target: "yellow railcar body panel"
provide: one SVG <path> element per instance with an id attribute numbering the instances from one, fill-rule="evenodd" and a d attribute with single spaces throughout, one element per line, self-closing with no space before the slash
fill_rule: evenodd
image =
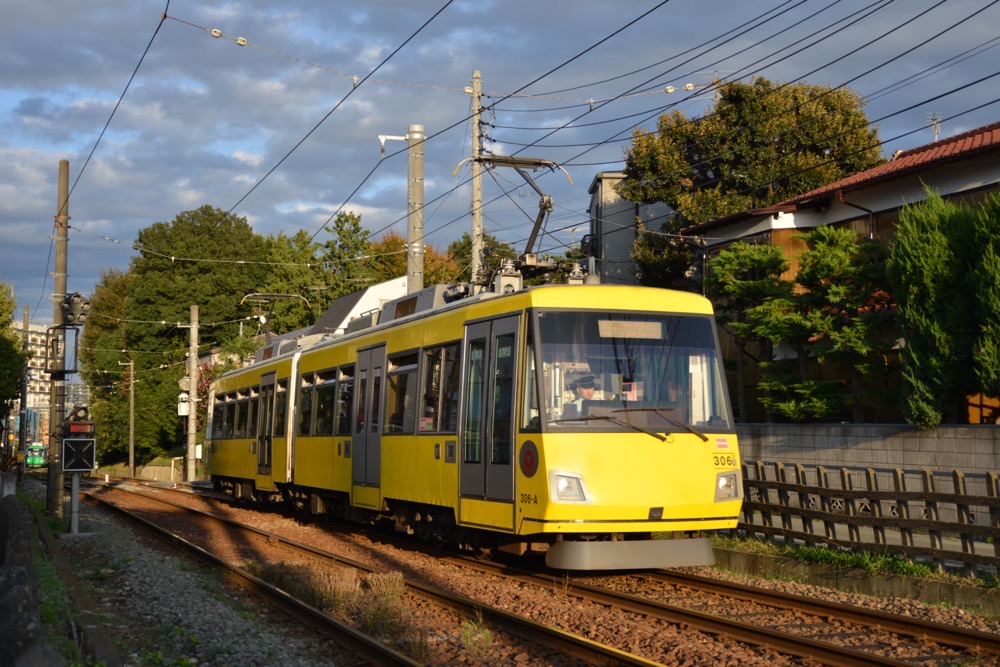
<path id="1" fill-rule="evenodd" d="M 288 441 L 285 433 L 276 434 L 272 441 L 272 474 L 258 475 L 257 448 L 257 438 L 248 436 L 237 438 L 211 438 L 212 453 L 210 475 L 215 476 L 253 480 L 257 489 L 268 491 L 276 491 L 275 482 L 287 482 Z M 293 369 L 293 359 L 289 357 L 273 361 L 246 367 L 237 373 L 227 374 L 214 382 L 214 393 L 217 397 L 226 393 L 260 385 L 262 377 L 273 374 L 280 381 L 291 377 Z"/>
<path id="2" fill-rule="evenodd" d="M 459 501 L 459 523 L 467 526 L 507 530 L 513 531 L 514 525 L 514 507 L 509 503 L 463 498 Z"/>
<path id="3" fill-rule="evenodd" d="M 668 434 L 665 442 L 644 433 L 559 433 L 530 438 L 539 441 L 539 471 L 556 471 L 580 475 L 589 498 L 586 503 L 554 502 L 551 497 L 550 480 L 540 473 L 528 479 L 519 471 L 517 480 L 518 532 L 524 534 L 539 532 L 571 532 L 684 531 L 735 527 L 741 500 L 715 502 L 716 474 L 728 470 L 740 471 L 736 437 L 732 434 L 710 434 L 707 443 L 691 433 Z M 652 520 L 650 511 L 660 507 L 658 518 Z"/>
<path id="4" fill-rule="evenodd" d="M 458 498 L 458 471 L 456 462 L 446 462 L 446 445 L 448 441 L 455 442 L 458 437 L 452 434 L 409 436 L 382 436 L 382 491 L 386 498 L 438 505 L 453 506 L 453 500 Z"/>
<path id="5" fill-rule="evenodd" d="M 211 468 L 213 474 L 249 479 L 253 478 L 256 474 L 257 468 L 256 458 L 252 448 L 254 439 L 244 438 L 237 439 L 217 439 L 213 441 Z"/>
<path id="6" fill-rule="evenodd" d="M 376 487 L 352 485 L 352 495 L 351 504 L 355 506 L 378 510 L 381 508 L 381 499 L 380 488 Z"/>
<path id="7" fill-rule="evenodd" d="M 350 460 L 344 456 L 351 439 L 346 436 L 323 436 L 321 437 L 299 437 L 296 440 L 293 476 L 296 484 L 303 486 L 349 493 L 351 489 L 351 471 Z"/>
<path id="8" fill-rule="evenodd" d="M 687 314 L 702 314 L 711 315 L 713 311 L 710 301 L 698 294 L 646 288 L 610 285 L 595 285 L 582 289 L 569 285 L 554 285 L 536 288 L 526 292 L 515 293 L 522 296 L 523 304 L 519 307 L 551 308 L 618 311 L 626 304 L 631 308 L 641 311 L 681 312 Z M 504 311 L 510 306 L 504 304 Z"/>

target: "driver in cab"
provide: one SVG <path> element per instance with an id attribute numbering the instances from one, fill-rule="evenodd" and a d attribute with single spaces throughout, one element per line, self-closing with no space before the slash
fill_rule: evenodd
<path id="1" fill-rule="evenodd" d="M 576 379 L 571 385 L 575 395 L 575 400 L 565 405 L 564 410 L 563 418 L 571 418 L 584 415 L 584 402 L 593 400 L 597 386 L 596 380 L 594 375 L 585 375 Z"/>

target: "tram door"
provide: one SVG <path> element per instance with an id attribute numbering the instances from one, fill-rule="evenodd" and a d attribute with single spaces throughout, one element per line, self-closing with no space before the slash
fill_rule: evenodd
<path id="1" fill-rule="evenodd" d="M 463 497 L 508 502 L 512 502 L 514 497 L 514 471 L 512 463 L 512 454 L 514 446 L 514 417 L 519 315 L 467 325 L 465 349 L 465 399 L 463 407 L 462 427 L 460 490 Z"/>
<path id="2" fill-rule="evenodd" d="M 272 472 L 272 458 L 273 432 L 275 411 L 276 373 L 270 373 L 261 377 L 259 400 L 257 438 L 257 475 L 269 476 Z"/>
<path id="3" fill-rule="evenodd" d="M 381 406 L 382 384 L 384 380 L 385 354 L 385 345 L 358 351 L 358 368 L 355 386 L 355 403 L 353 431 L 352 474 L 353 485 L 361 486 L 380 486 L 381 441 Z"/>

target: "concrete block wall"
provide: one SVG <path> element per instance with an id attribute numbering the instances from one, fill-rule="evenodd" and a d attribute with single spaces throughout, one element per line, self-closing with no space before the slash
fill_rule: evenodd
<path id="1" fill-rule="evenodd" d="M 959 469 L 970 475 L 984 475 L 989 472 L 1000 472 L 1000 425 L 947 426 L 923 431 L 909 425 L 821 424 L 800 425 L 784 424 L 741 424 L 736 427 L 743 461 L 780 462 L 786 464 L 821 465 L 833 467 L 920 470 L 927 468 L 941 473 Z"/>

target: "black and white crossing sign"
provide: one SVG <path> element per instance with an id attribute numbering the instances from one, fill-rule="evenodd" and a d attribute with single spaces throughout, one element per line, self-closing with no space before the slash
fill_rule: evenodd
<path id="1" fill-rule="evenodd" d="M 90 472 L 94 470 L 96 459 L 96 447 L 94 438 L 64 438 L 63 442 L 62 455 L 62 466 L 64 472 Z"/>

